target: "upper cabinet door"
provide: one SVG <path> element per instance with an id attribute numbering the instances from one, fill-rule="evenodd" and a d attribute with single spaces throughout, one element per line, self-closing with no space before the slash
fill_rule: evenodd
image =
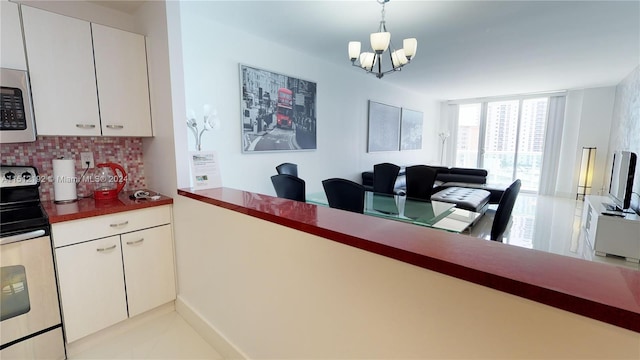
<path id="1" fill-rule="evenodd" d="M 152 136 L 145 40 L 144 36 L 92 23 L 95 63 L 98 93 L 101 114 L 102 134 L 106 136 Z"/>
<path id="2" fill-rule="evenodd" d="M 90 23 L 76 19 L 29 7 L 22 5 L 24 32 L 30 75 L 37 134 L 44 135 L 97 136 L 101 134 L 94 64 Z"/>
<path id="3" fill-rule="evenodd" d="M 26 71 L 27 70 L 21 29 L 18 6 L 16 3 L 9 2 L 5 0 L 0 0 L 0 55 L 0 67 Z"/>

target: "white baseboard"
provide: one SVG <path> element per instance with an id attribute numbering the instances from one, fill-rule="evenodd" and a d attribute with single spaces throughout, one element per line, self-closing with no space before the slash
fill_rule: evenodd
<path id="1" fill-rule="evenodd" d="M 220 354 L 226 359 L 249 359 L 249 357 L 244 354 L 225 337 L 211 324 L 207 321 L 187 302 L 179 296 L 178 296 L 175 303 L 176 312 L 210 345 Z"/>

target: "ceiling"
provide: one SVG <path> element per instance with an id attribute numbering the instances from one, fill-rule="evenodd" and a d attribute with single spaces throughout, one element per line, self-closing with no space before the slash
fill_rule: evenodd
<path id="1" fill-rule="evenodd" d="M 386 25 L 392 36 L 392 44 L 401 46 L 403 37 L 415 37 L 418 41 L 417 56 L 402 71 L 386 75 L 380 80 L 440 99 L 458 99 L 615 85 L 640 64 L 640 1 L 413 1 L 393 0 L 386 4 Z M 375 0 L 337 1 L 183 1 L 197 13 L 210 19 L 314 56 L 368 77 L 362 70 L 351 66 L 347 54 L 347 43 L 351 40 L 362 41 L 363 49 L 368 48 L 368 34 L 376 31 L 380 20 L 381 5 Z"/>

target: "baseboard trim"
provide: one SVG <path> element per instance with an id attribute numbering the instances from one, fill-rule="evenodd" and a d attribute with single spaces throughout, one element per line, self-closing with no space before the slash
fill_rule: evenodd
<path id="1" fill-rule="evenodd" d="M 178 296 L 175 302 L 175 308 L 177 313 L 191 326 L 195 329 L 195 331 L 225 359 L 240 359 L 244 360 L 249 358 L 218 331 L 215 327 L 202 317 L 200 313 L 194 309 L 191 305 L 182 298 Z"/>

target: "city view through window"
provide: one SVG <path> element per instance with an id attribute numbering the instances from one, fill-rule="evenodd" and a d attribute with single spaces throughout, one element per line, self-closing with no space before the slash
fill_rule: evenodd
<path id="1" fill-rule="evenodd" d="M 516 179 L 521 179 L 523 191 L 538 192 L 543 156 L 545 134 L 547 119 L 548 98 L 539 98 L 488 102 L 481 103 L 463 104 L 459 106 L 458 126 L 456 148 L 456 167 L 481 167 L 488 170 L 487 182 L 493 184 L 502 184 L 507 185 Z"/>

